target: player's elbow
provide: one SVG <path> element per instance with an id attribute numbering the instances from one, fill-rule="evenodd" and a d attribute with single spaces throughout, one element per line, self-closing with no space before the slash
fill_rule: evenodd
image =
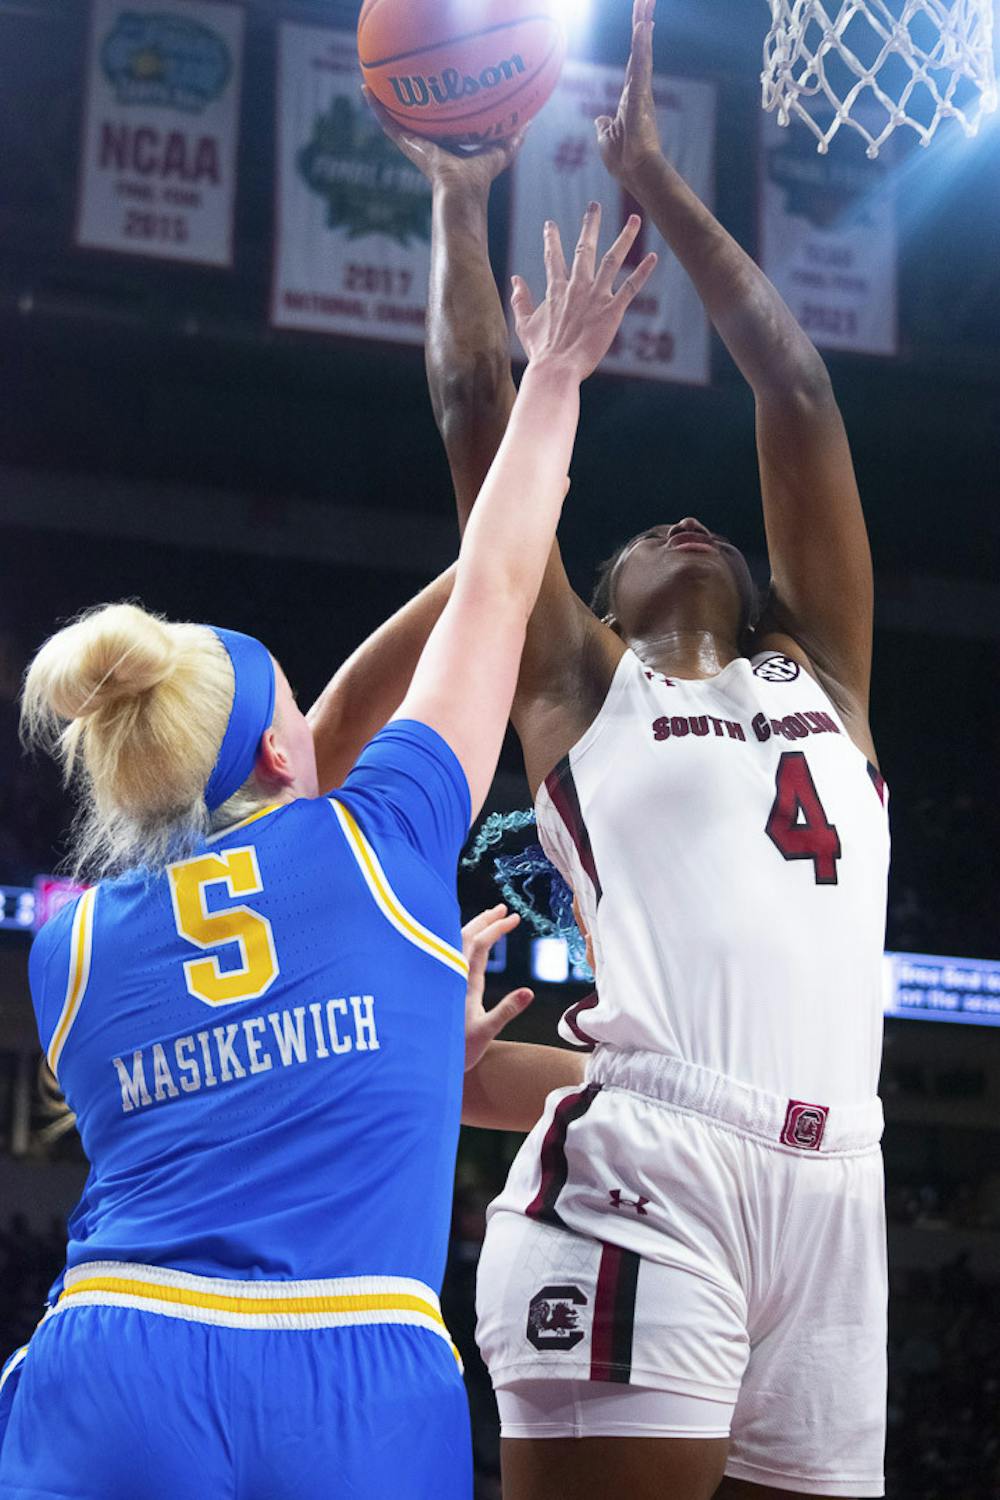
<path id="1" fill-rule="evenodd" d="M 810 346 L 791 360 L 781 372 L 780 378 L 769 382 L 757 394 L 759 404 L 767 406 L 772 412 L 799 421 L 809 421 L 837 411 L 837 405 L 832 383 L 826 365 L 817 351 Z"/>
<path id="2" fill-rule="evenodd" d="M 431 385 L 435 414 L 445 436 L 478 425 L 486 418 L 492 417 L 510 404 L 512 388 L 508 350 L 504 349 L 470 351 L 467 358 L 452 358 L 447 365 L 432 374 Z"/>
<path id="3" fill-rule="evenodd" d="M 819 352 L 810 344 L 797 352 L 796 357 L 786 375 L 785 387 L 788 400 L 806 409 L 820 409 L 836 403 L 828 369 Z"/>

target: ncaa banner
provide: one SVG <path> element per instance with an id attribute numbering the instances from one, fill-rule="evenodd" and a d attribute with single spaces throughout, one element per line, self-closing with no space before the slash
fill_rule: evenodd
<path id="1" fill-rule="evenodd" d="M 244 22 L 243 8 L 217 0 L 92 0 L 87 72 L 87 89 L 76 232 L 78 246 L 215 266 L 231 266 Z"/>
<path id="2" fill-rule="evenodd" d="M 272 326 L 421 345 L 423 340 L 430 257 L 431 192 L 429 183 L 385 136 L 361 96 L 355 35 L 289 22 L 279 28 L 275 253 L 271 311 Z"/>
<path id="3" fill-rule="evenodd" d="M 761 116 L 760 205 L 760 256 L 762 268 L 783 296 L 803 328 L 819 347 L 878 355 L 895 355 L 898 351 L 897 324 L 897 246 L 891 141 L 875 161 L 867 159 L 863 139 L 854 132 L 839 131 L 826 155 L 817 154 L 814 136 L 793 126 L 782 129 L 773 113 Z"/>
<path id="4" fill-rule="evenodd" d="M 622 85 L 622 69 L 573 61 L 567 63 L 554 95 L 531 126 L 513 169 L 509 271 L 524 276 L 538 300 L 545 289 L 541 226 L 550 217 L 559 225 L 567 258 L 571 257 L 587 202 L 597 199 L 603 206 L 602 250 L 637 206 L 607 172 L 600 158 L 593 121 L 600 114 L 615 114 Z M 710 326 L 694 288 L 674 257 L 666 252 L 654 225 L 646 221 L 627 264 L 636 265 L 651 248 L 661 253 L 652 277 L 630 307 L 615 342 L 602 363 L 602 372 L 705 385 L 710 379 Z M 715 87 L 709 83 L 657 75 L 653 81 L 654 99 L 664 151 L 699 196 L 710 205 L 714 196 Z M 515 353 L 522 353 L 514 337 Z"/>

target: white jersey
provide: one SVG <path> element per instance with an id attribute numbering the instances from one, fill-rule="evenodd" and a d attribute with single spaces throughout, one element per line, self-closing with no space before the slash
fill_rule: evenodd
<path id="1" fill-rule="evenodd" d="M 709 680 L 670 679 L 647 668 L 630 650 L 621 659 L 602 710 L 582 738 L 540 787 L 536 804 L 540 842 L 578 897 L 595 950 L 597 997 L 569 1010 L 560 1030 L 571 1043 L 664 1054 L 789 1099 L 839 1106 L 870 1102 L 877 1088 L 882 1036 L 881 974 L 889 851 L 886 785 L 853 742 L 821 686 L 794 661 L 774 652 L 735 661 Z"/>

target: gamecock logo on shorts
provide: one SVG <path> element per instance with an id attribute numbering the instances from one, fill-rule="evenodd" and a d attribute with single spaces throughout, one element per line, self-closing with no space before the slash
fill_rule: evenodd
<path id="1" fill-rule="evenodd" d="M 780 1137 L 780 1143 L 800 1149 L 819 1151 L 829 1111 L 828 1107 L 792 1100 L 788 1104 L 784 1125 Z"/>
<path id="2" fill-rule="evenodd" d="M 536 1349 L 565 1351 L 573 1348 L 584 1339 L 584 1330 L 579 1327 L 579 1308 L 586 1305 L 587 1297 L 576 1285 L 547 1285 L 534 1295 L 529 1305 L 526 1336 Z"/>
<path id="3" fill-rule="evenodd" d="M 778 682 L 790 682 L 796 680 L 800 673 L 800 668 L 798 663 L 784 655 L 775 655 L 762 662 L 753 669 L 755 675 L 767 681 Z"/>

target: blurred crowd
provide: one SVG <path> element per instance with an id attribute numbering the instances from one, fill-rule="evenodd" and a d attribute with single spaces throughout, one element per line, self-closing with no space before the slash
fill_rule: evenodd
<path id="1" fill-rule="evenodd" d="M 35 1233 L 24 1214 L 14 1213 L 0 1229 L 0 1362 L 28 1339 L 44 1308 L 46 1296 L 63 1264 L 66 1251 L 66 1232 L 64 1222 L 53 1220 L 44 1233 Z"/>
<path id="2" fill-rule="evenodd" d="M 978 1180 L 942 1183 L 897 1181 L 888 1183 L 886 1199 L 887 1217 L 890 1223 L 936 1229 L 1000 1230 L 1000 1171 L 986 1172 Z"/>
<path id="3" fill-rule="evenodd" d="M 997 1500 L 1000 1495 L 1000 1323 L 995 1314 L 997 1288 L 975 1278 L 962 1255 L 937 1272 L 913 1271 L 893 1280 L 890 1302 L 890 1376 L 887 1472 L 887 1500 Z"/>

